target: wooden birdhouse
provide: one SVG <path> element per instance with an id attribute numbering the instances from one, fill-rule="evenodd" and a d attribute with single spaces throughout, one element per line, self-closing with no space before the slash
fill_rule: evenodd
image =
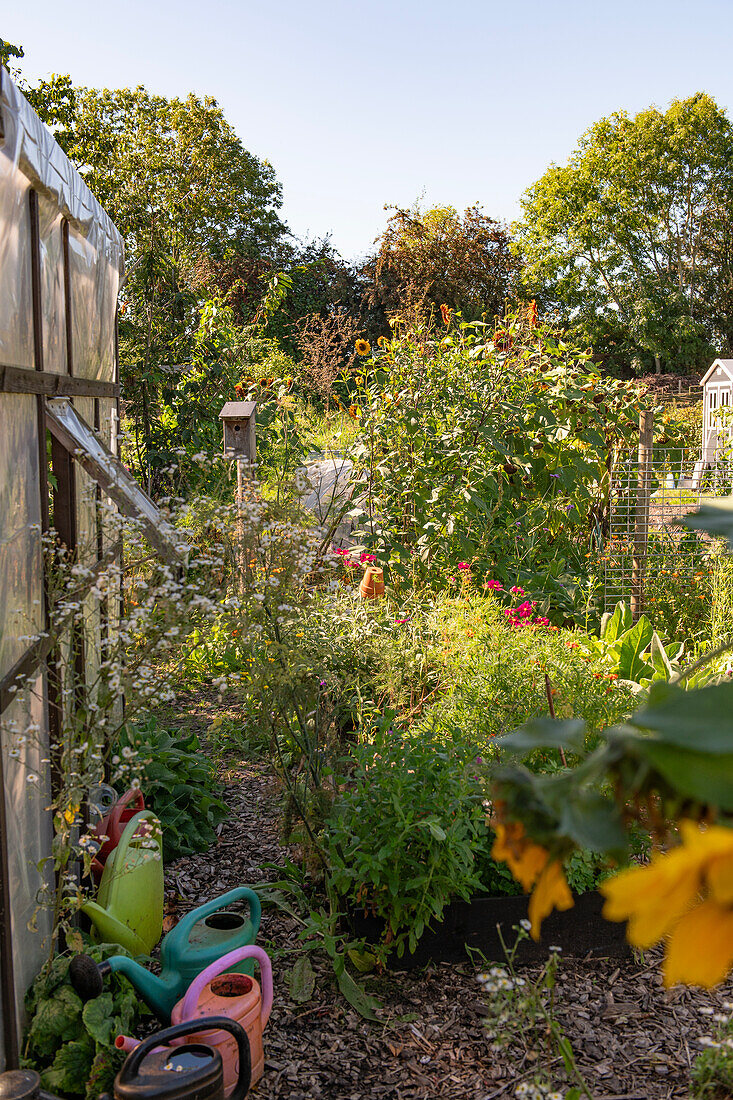
<path id="1" fill-rule="evenodd" d="M 256 460 L 256 402 L 252 401 L 226 402 L 219 415 L 223 423 L 223 446 L 225 457 L 245 459 L 253 465 Z"/>
<path id="2" fill-rule="evenodd" d="M 733 424 L 731 408 L 733 404 L 733 359 L 716 359 L 700 381 L 703 391 L 703 447 L 702 458 L 707 463 L 714 464 L 733 439 Z"/>

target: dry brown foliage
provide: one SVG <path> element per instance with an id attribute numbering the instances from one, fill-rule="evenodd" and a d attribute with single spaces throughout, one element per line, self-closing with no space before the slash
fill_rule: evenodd
<path id="1" fill-rule="evenodd" d="M 296 343 L 301 355 L 300 367 L 304 384 L 327 401 L 333 393 L 333 385 L 337 377 L 352 366 L 356 357 L 355 342 L 360 331 L 359 320 L 345 311 L 336 311 L 324 317 L 317 313 L 310 314 L 295 322 L 294 327 Z"/>

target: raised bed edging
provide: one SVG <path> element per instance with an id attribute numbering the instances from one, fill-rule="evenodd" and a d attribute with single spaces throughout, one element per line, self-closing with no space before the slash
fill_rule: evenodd
<path id="1" fill-rule="evenodd" d="M 409 970 L 425 966 L 431 962 L 466 962 L 468 948 L 481 953 L 489 961 L 503 963 L 505 958 L 497 928 L 498 924 L 507 947 L 511 948 L 515 940 L 514 926 L 527 917 L 528 895 L 499 897 L 477 897 L 468 902 L 454 901 L 445 907 L 442 922 L 435 921 L 433 930 L 424 932 L 413 953 L 405 952 L 401 958 L 392 957 L 391 966 L 398 970 Z M 625 937 L 626 923 L 605 921 L 601 915 L 604 898 L 594 891 L 575 897 L 575 907 L 563 912 L 554 912 L 543 922 L 540 943 L 527 938 L 518 946 L 515 961 L 523 964 L 545 961 L 550 945 L 561 947 L 564 957 L 625 957 L 630 953 Z M 373 943 L 380 938 L 384 925 L 380 918 L 365 915 L 361 912 L 351 912 L 349 920 L 354 935 Z"/>

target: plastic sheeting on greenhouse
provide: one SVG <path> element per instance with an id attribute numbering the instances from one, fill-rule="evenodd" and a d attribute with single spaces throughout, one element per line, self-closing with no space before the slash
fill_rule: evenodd
<path id="1" fill-rule="evenodd" d="M 75 454 L 79 462 L 110 497 L 124 514 L 139 521 L 148 540 L 167 561 L 183 563 L 189 548 L 172 526 L 166 522 L 155 504 L 140 487 L 116 456 L 110 452 L 87 422 L 78 413 L 67 398 L 54 398 L 46 401 L 47 415 L 51 422 L 51 431 L 57 433 L 66 447 Z"/>
<path id="2" fill-rule="evenodd" d="M 41 534 L 44 512 L 45 472 L 40 462 L 46 451 L 44 398 L 36 394 L 0 391 L 0 682 L 4 683 L 0 712 L 0 795 L 6 818 L 6 833 L 1 839 L 0 885 L 10 910 L 1 933 L 10 933 L 10 954 L 0 935 L 0 985 L 7 999 L 0 998 L 0 1070 L 18 1055 L 10 1012 L 1 1012 L 15 1001 L 17 1022 L 22 1023 L 23 994 L 47 957 L 51 922 L 48 910 L 38 908 L 39 892 L 54 886 L 50 857 L 52 837 L 48 700 L 47 676 L 39 666 L 29 687 L 15 690 L 18 661 L 25 659 L 45 627 Z M 111 384 L 116 382 L 115 316 L 124 258 L 122 237 L 81 176 L 7 74 L 0 67 L 0 367 L 44 372 Z M 116 400 L 109 396 L 75 398 L 81 413 L 98 427 L 99 437 L 89 428 L 92 450 L 102 438 L 114 451 L 117 425 Z M 73 524 L 88 534 L 96 529 L 96 486 L 85 496 L 80 491 Z M 100 653 L 100 637 L 88 639 L 89 652 Z M 76 469 L 77 481 L 89 481 L 88 471 Z M 99 615 L 91 626 L 100 635 Z M 34 263 L 40 278 L 33 283 Z"/>

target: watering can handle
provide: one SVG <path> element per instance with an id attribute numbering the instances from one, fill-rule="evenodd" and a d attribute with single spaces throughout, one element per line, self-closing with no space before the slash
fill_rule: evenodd
<path id="1" fill-rule="evenodd" d="M 115 868 L 121 868 L 131 842 L 143 822 L 152 822 L 160 829 L 160 822 L 151 810 L 144 810 L 137 813 L 126 825 L 115 853 Z M 107 898 L 107 909 L 113 909 L 117 898 L 117 893 L 122 887 L 122 875 L 117 874 L 113 877 Z M 162 841 L 160 835 L 157 841 L 160 858 L 162 858 L 161 845 Z"/>
<path id="2" fill-rule="evenodd" d="M 250 945 L 238 948 L 226 954 L 206 968 L 194 979 L 184 997 L 181 1009 L 181 1015 L 185 1020 L 193 1017 L 197 1012 L 199 998 L 205 986 L 216 977 L 224 973 L 231 967 L 247 958 L 254 958 L 259 964 L 261 973 L 262 993 L 261 1024 L 262 1030 L 266 1026 L 273 1003 L 272 969 L 270 959 L 262 948 Z"/>
<path id="3" fill-rule="evenodd" d="M 247 900 L 249 904 L 250 919 L 254 932 L 258 930 L 261 917 L 261 903 L 257 894 L 248 887 L 240 887 L 232 890 L 218 898 L 212 900 L 197 908 L 182 918 L 169 937 L 174 936 L 176 941 L 187 945 L 194 926 L 200 921 L 222 909 L 241 900 Z"/>
<path id="4" fill-rule="evenodd" d="M 129 1074 L 137 1073 L 144 1057 L 154 1049 L 189 1034 L 212 1030 L 225 1030 L 231 1033 L 237 1041 L 239 1061 L 239 1081 L 229 1100 L 243 1100 L 249 1089 L 251 1082 L 251 1057 L 249 1041 L 246 1031 L 235 1021 L 225 1016 L 212 1016 L 204 1018 L 193 1019 L 168 1028 L 151 1036 L 139 1044 L 128 1057 L 126 1064 Z"/>
<path id="5" fill-rule="evenodd" d="M 111 832 L 113 826 L 119 827 L 121 816 L 124 810 L 130 802 L 136 803 L 138 810 L 145 810 L 145 805 L 143 793 L 141 789 L 131 788 L 116 801 L 109 814 L 107 825 L 108 832 Z"/>

